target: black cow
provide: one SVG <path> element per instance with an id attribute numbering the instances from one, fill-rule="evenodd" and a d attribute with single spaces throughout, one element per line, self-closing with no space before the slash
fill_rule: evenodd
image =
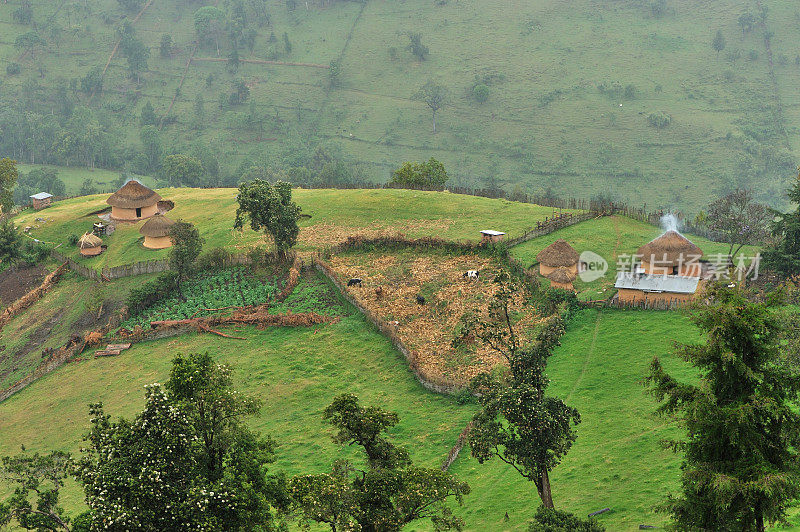
<path id="1" fill-rule="evenodd" d="M 425 305 L 426 301 L 426 299 L 422 296 L 417 294 L 416 299 L 417 304 L 421 305 Z"/>
<path id="2" fill-rule="evenodd" d="M 362 279 L 360 278 L 350 278 L 347 283 L 347 287 L 358 286 L 362 286 Z"/>

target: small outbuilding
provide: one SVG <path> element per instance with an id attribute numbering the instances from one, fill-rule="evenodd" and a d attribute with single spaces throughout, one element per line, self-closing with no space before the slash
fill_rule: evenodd
<path id="1" fill-rule="evenodd" d="M 617 277 L 615 287 L 618 291 L 617 296 L 620 302 L 631 304 L 635 303 L 682 304 L 692 300 L 700 287 L 702 282 L 699 277 L 692 277 L 673 275 L 646 275 L 627 272 L 620 272 Z"/>
<path id="2" fill-rule="evenodd" d="M 573 283 L 577 276 L 571 269 L 565 266 L 559 266 L 546 276 L 550 281 L 552 287 L 561 289 L 574 291 Z"/>
<path id="3" fill-rule="evenodd" d="M 481 243 L 494 242 L 498 242 L 502 240 L 506 233 L 502 232 L 493 230 L 482 230 L 480 232 L 482 236 Z"/>
<path id="4" fill-rule="evenodd" d="M 95 256 L 103 252 L 102 244 L 102 240 L 97 236 L 91 233 L 85 233 L 78 241 L 78 246 L 80 250 L 80 254 L 84 256 Z"/>
<path id="5" fill-rule="evenodd" d="M 558 268 L 565 267 L 572 275 L 577 275 L 578 271 L 579 253 L 563 239 L 558 239 L 538 253 L 536 258 L 539 263 L 539 270 L 540 274 L 547 277 Z"/>
<path id="6" fill-rule="evenodd" d="M 671 230 L 639 248 L 637 252 L 641 259 L 641 272 L 650 275 L 674 275 L 690 277 L 700 277 L 701 273 L 700 259 L 703 254 L 702 250 L 685 237 L 676 231 Z"/>
<path id="7" fill-rule="evenodd" d="M 158 207 L 158 202 L 162 199 L 159 194 L 135 180 L 130 180 L 121 188 L 107 199 L 107 203 L 113 208 L 110 216 L 112 220 L 134 222 L 151 217 L 159 212 Z"/>
<path id="8" fill-rule="evenodd" d="M 150 249 L 164 249 L 172 246 L 173 244 L 170 234 L 170 229 L 176 223 L 162 214 L 156 214 L 147 220 L 142 226 L 139 231 L 144 237 L 143 246 Z"/>
<path id="9" fill-rule="evenodd" d="M 39 210 L 49 206 L 52 204 L 52 199 L 53 195 L 49 193 L 45 192 L 41 192 L 36 194 L 31 195 L 30 198 L 32 206 L 35 210 Z"/>

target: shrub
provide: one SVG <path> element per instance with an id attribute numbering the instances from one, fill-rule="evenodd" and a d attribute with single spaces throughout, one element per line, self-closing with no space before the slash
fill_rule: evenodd
<path id="1" fill-rule="evenodd" d="M 127 301 L 128 308 L 131 315 L 135 315 L 140 313 L 148 307 L 163 299 L 171 296 L 176 288 L 176 276 L 174 272 L 169 271 L 160 274 L 157 278 L 150 281 L 132 290 L 129 295 Z"/>
<path id="2" fill-rule="evenodd" d="M 21 68 L 20 64 L 16 63 L 11 63 L 6 66 L 6 71 L 8 75 L 16 75 L 20 74 L 21 70 Z"/>
<path id="3" fill-rule="evenodd" d="M 224 268 L 227 264 L 231 257 L 231 253 L 223 248 L 213 248 L 206 253 L 200 256 L 197 261 L 197 268 L 199 271 L 210 270 L 218 270 Z"/>
<path id="4" fill-rule="evenodd" d="M 759 59 L 759 53 L 756 49 L 751 49 L 748 53 L 748 59 L 751 61 L 755 61 Z"/>
<path id="5" fill-rule="evenodd" d="M 650 125 L 657 128 L 661 129 L 666 127 L 671 124 L 671 116 L 667 113 L 663 111 L 657 111 L 659 112 L 651 113 L 647 118 Z"/>
<path id="6" fill-rule="evenodd" d="M 68 238 L 68 244 L 71 246 L 76 246 L 80 238 L 79 235 L 75 234 L 71 234 Z"/>
<path id="7" fill-rule="evenodd" d="M 489 96 L 490 91 L 489 87 L 485 84 L 481 84 L 474 85 L 472 92 L 473 92 L 473 96 L 478 103 L 483 103 L 487 101 Z"/>
<path id="8" fill-rule="evenodd" d="M 632 84 L 628 84 L 627 86 L 626 84 L 624 91 L 624 95 L 625 99 L 631 100 L 636 98 L 637 92 L 636 86 Z"/>
<path id="9" fill-rule="evenodd" d="M 535 515 L 534 520 L 530 525 L 529 532 L 604 532 L 605 528 L 593 519 L 584 520 L 570 513 L 553 509 L 548 509 L 540 505 Z"/>

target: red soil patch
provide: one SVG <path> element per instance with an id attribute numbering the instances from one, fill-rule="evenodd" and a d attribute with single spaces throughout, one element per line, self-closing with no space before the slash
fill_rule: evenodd
<path id="1" fill-rule="evenodd" d="M 29 267 L 9 269 L 0 273 L 0 309 L 7 306 L 41 284 L 44 278 L 49 272 L 42 266 Z"/>

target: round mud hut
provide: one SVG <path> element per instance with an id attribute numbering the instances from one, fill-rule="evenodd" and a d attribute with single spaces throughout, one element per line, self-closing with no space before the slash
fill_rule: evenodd
<path id="1" fill-rule="evenodd" d="M 78 245 L 81 255 L 86 256 L 94 256 L 99 255 L 102 251 L 102 240 L 97 236 L 91 233 L 85 233 L 78 241 Z"/>
<path id="2" fill-rule="evenodd" d="M 159 212 L 158 207 L 158 202 L 162 199 L 160 195 L 137 181 L 131 180 L 107 199 L 107 203 L 112 206 L 111 219 L 121 221 L 134 222 L 151 217 Z"/>
<path id="3" fill-rule="evenodd" d="M 144 237 L 143 246 L 150 249 L 164 249 L 172 246 L 173 244 L 170 234 L 171 227 L 176 223 L 162 214 L 156 214 L 147 220 L 142 226 L 139 231 Z"/>
<path id="4" fill-rule="evenodd" d="M 559 266 L 546 276 L 550 281 L 552 287 L 561 289 L 574 291 L 573 281 L 576 279 L 577 275 L 569 268 L 565 266 Z"/>
<path id="5" fill-rule="evenodd" d="M 578 270 L 579 254 L 563 239 L 558 239 L 537 254 L 536 258 L 539 263 L 539 270 L 540 274 L 547 277 L 558 268 L 564 267 L 571 273 L 577 275 Z"/>
<path id="6" fill-rule="evenodd" d="M 654 275 L 677 275 L 691 277 L 699 277 L 701 273 L 701 265 L 699 261 L 703 254 L 702 250 L 685 237 L 676 231 L 670 230 L 657 238 L 639 248 L 637 253 L 641 258 L 641 268 L 644 273 Z"/>

